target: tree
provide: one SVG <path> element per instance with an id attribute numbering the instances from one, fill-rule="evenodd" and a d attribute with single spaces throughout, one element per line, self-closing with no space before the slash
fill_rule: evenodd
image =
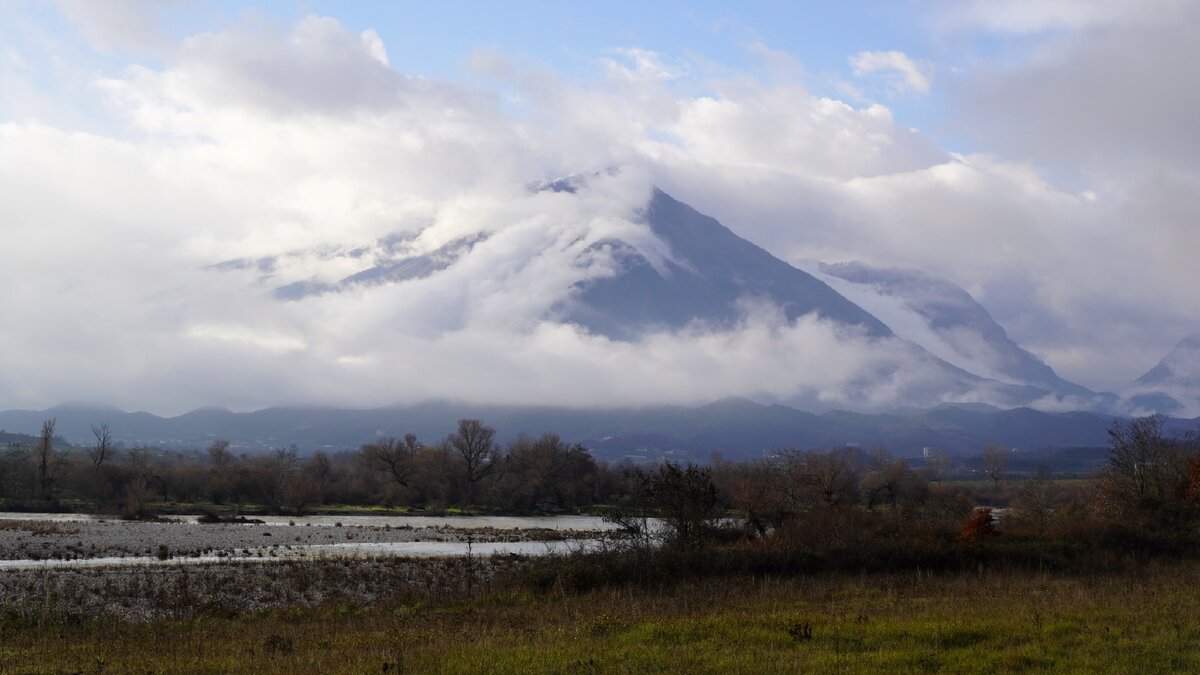
<path id="1" fill-rule="evenodd" d="M 207 452 L 211 465 L 216 468 L 224 467 L 232 463 L 234 458 L 232 453 L 229 451 L 230 441 L 221 439 L 212 442 L 208 448 Z"/>
<path id="2" fill-rule="evenodd" d="M 519 510 L 536 510 L 549 504 L 560 507 L 578 504 L 580 490 L 597 468 L 589 452 L 580 445 L 569 445 L 555 434 L 545 434 L 537 439 L 522 436 L 510 444 L 503 462 L 502 480 L 503 498 L 508 505 Z"/>
<path id="3" fill-rule="evenodd" d="M 780 455 L 784 468 L 785 487 L 793 507 L 806 508 L 814 505 L 837 506 L 853 503 L 858 499 L 859 473 L 845 453 L 834 450 L 825 452 L 814 452 L 804 453 L 790 452 Z"/>
<path id="4" fill-rule="evenodd" d="M 866 493 L 867 507 L 873 510 L 875 506 L 884 503 L 890 505 L 894 511 L 901 511 L 903 506 L 906 509 L 920 502 L 928 495 L 928 484 L 909 467 L 903 459 L 893 461 L 866 474 L 862 481 L 862 490 Z"/>
<path id="5" fill-rule="evenodd" d="M 1168 437 L 1165 431 L 1166 417 L 1162 415 L 1134 418 L 1125 424 L 1115 420 L 1108 430 L 1111 446 L 1109 463 L 1101 474 L 1098 486 L 1101 507 L 1115 515 L 1142 514 L 1158 520 L 1170 519 L 1180 515 L 1187 505 L 1191 463 L 1196 454 L 1195 449 L 1183 440 Z"/>
<path id="6" fill-rule="evenodd" d="M 960 540 L 974 544 L 997 534 L 995 527 L 995 519 L 990 508 L 981 508 L 974 511 L 968 519 L 964 522 L 959 535 Z"/>
<path id="7" fill-rule="evenodd" d="M 1000 482 L 1004 477 L 1004 472 L 1008 461 L 1009 453 L 1002 447 L 995 445 L 987 445 L 984 450 L 983 456 L 985 473 L 993 480 L 994 484 L 998 487 Z"/>
<path id="8" fill-rule="evenodd" d="M 741 512 L 748 527 L 758 536 L 765 536 L 771 528 L 777 528 L 794 510 L 787 490 L 783 488 L 784 480 L 783 472 L 779 468 L 780 458 L 775 461 L 746 463 L 732 468 L 734 475 L 727 482 L 726 492 L 733 507 Z"/>
<path id="9" fill-rule="evenodd" d="M 210 466 L 210 470 L 207 477 L 207 490 L 209 499 L 218 504 L 226 502 L 234 497 L 235 480 L 233 464 L 235 456 L 229 451 L 230 444 L 229 440 L 220 439 L 211 443 L 206 452 Z"/>
<path id="10" fill-rule="evenodd" d="M 461 459 L 468 492 L 468 499 L 473 500 L 477 483 L 492 473 L 497 465 L 495 461 L 500 452 L 494 441 L 495 430 L 482 424 L 480 420 L 464 419 L 458 422 L 458 431 L 448 436 L 444 443 L 446 448 Z"/>
<path id="11" fill-rule="evenodd" d="M 56 419 L 52 418 L 43 422 L 41 433 L 35 446 L 38 474 L 39 493 L 41 498 L 48 501 L 52 499 L 52 488 L 56 458 L 53 447 L 53 442 L 55 431 Z"/>
<path id="12" fill-rule="evenodd" d="M 459 457 L 444 444 L 423 445 L 412 462 L 413 472 L 410 480 L 413 500 L 415 504 L 445 506 L 459 499 L 459 491 L 463 486 L 463 481 L 457 480 L 460 476 L 458 471 Z"/>
<path id="13" fill-rule="evenodd" d="M 413 470 L 413 461 L 421 447 L 415 435 L 407 433 L 402 440 L 394 437 L 384 437 L 374 442 L 362 445 L 360 451 L 365 462 L 374 469 L 386 472 L 400 486 L 408 487 Z"/>
<path id="14" fill-rule="evenodd" d="M 712 478 L 710 469 L 690 464 L 683 467 L 668 461 L 651 473 L 640 475 L 640 493 L 658 513 L 666 529 L 667 542 L 683 549 L 694 549 L 702 546 L 707 535 L 721 515 L 718 490 Z"/>
<path id="15" fill-rule="evenodd" d="M 104 461 L 111 456 L 113 449 L 113 444 L 110 431 L 106 423 L 99 426 L 92 425 L 91 429 L 96 439 L 96 443 L 88 449 L 88 454 L 95 469 L 99 470 Z"/>
<path id="16" fill-rule="evenodd" d="M 1043 467 L 1032 477 L 1025 481 L 1012 505 L 1014 515 L 1019 519 L 1027 522 L 1035 528 L 1039 534 L 1044 533 L 1054 506 L 1054 498 L 1049 471 Z"/>
<path id="17" fill-rule="evenodd" d="M 319 502 L 324 502 L 327 498 L 327 494 L 336 480 L 334 464 L 327 453 L 318 449 L 313 455 L 303 470 L 304 474 L 314 484 L 315 494 L 314 498 Z"/>

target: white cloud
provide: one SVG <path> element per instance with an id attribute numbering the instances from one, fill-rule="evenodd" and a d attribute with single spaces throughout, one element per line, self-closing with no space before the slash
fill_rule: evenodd
<path id="1" fill-rule="evenodd" d="M 679 78 L 681 73 L 677 68 L 669 66 L 663 62 L 661 55 L 653 51 L 635 48 L 620 48 L 612 50 L 620 59 L 605 59 L 601 61 L 610 77 L 628 81 L 665 81 Z"/>
<path id="2" fill-rule="evenodd" d="M 677 117 L 664 125 L 678 140 L 682 149 L 678 159 L 741 166 L 749 170 L 773 170 L 792 174 L 843 179 L 917 169 L 944 161 L 946 154 L 925 137 L 896 125 L 887 109 L 879 104 L 859 109 L 837 100 L 817 97 L 798 85 L 785 84 L 769 88 L 754 84 L 732 84 L 721 87 L 716 95 L 679 100 Z"/>
<path id="3" fill-rule="evenodd" d="M 383 404 L 426 397 L 581 405 L 693 402 L 740 394 L 822 407 L 877 407 L 952 397 L 986 399 L 991 392 L 963 390 L 907 347 L 867 340 L 811 317 L 788 326 L 770 308 L 748 307 L 739 330 L 662 332 L 633 344 L 611 342 L 546 318 L 575 282 L 611 272 L 611 259 L 578 255 L 591 243 L 614 236 L 656 246 L 635 216 L 655 183 L 782 257 L 918 267 L 965 284 L 1021 342 L 1066 375 L 1093 386 L 1110 386 L 1141 373 L 1200 315 L 1194 264 L 1197 180 L 1191 171 L 1190 98 L 1155 88 L 1159 101 L 1185 101 L 1181 111 L 1144 113 L 1164 126 L 1104 139 L 1136 106 L 1095 112 L 1106 121 L 1087 133 L 1040 121 L 1029 126 L 1115 157 L 1127 141 L 1137 149 L 1138 180 L 1118 171 L 1098 172 L 1086 191 L 1059 188 L 1030 161 L 948 153 L 927 136 L 903 127 L 883 105 L 858 106 L 814 94 L 791 80 L 767 84 L 743 76 L 706 81 L 701 95 L 678 82 L 689 69 L 653 52 L 620 51 L 600 82 L 568 83 L 543 67 L 515 64 L 495 53 L 476 60 L 521 97 L 521 115 L 510 115 L 496 93 L 411 77 L 388 65 L 386 48 L 375 32 L 354 33 L 330 18 L 308 17 L 291 26 L 241 25 L 192 37 L 171 48 L 162 66 L 135 66 L 97 81 L 125 135 L 71 131 L 40 122 L 0 123 L 0 248 L 22 251 L 0 269 L 6 330 L 0 332 L 0 399 L 7 408 L 89 398 L 166 412 L 210 403 L 252 407 L 281 403 Z M 389 256 L 380 238 L 401 234 L 418 254 L 481 231 L 490 235 L 449 268 L 428 278 L 279 303 L 270 291 L 293 280 L 337 281 Z M 576 195 L 528 192 L 524 186 L 539 177 L 614 165 L 624 168 Z M 862 71 L 896 73 L 915 91 L 930 89 L 917 65 L 874 52 Z M 224 259 L 274 258 L 275 265 L 219 272 L 208 267 Z M 1039 70 L 998 74 L 993 82 L 1025 92 Z"/>
<path id="4" fill-rule="evenodd" d="M 929 92 L 931 85 L 930 79 L 924 69 L 901 51 L 865 51 L 851 56 L 849 60 L 856 76 L 862 77 L 881 72 L 894 74 L 891 85 L 896 89 L 902 91 L 911 91 L 924 94 Z"/>

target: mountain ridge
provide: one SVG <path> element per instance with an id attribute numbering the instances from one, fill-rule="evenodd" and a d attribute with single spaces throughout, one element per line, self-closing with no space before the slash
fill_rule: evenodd
<path id="1" fill-rule="evenodd" d="M 353 449 L 380 436 L 414 433 L 425 442 L 439 442 L 460 418 L 477 418 L 496 428 L 501 443 L 525 434 L 556 433 L 571 441 L 583 443 L 602 459 L 615 460 L 630 454 L 703 460 L 718 452 L 729 458 L 751 458 L 782 449 L 814 449 L 854 445 L 867 449 L 877 444 L 889 447 L 898 456 L 919 456 L 922 448 L 931 447 L 955 455 L 977 454 L 987 443 L 1026 450 L 1072 447 L 1107 447 L 1107 429 L 1114 418 L 1093 413 L 1048 413 L 1026 408 L 990 411 L 952 405 L 903 414 L 836 411 L 817 414 L 776 404 L 761 404 L 745 399 L 724 399 L 701 406 L 658 406 L 639 408 L 585 409 L 497 406 L 442 402 L 368 409 L 344 409 L 315 407 L 269 408 L 253 412 L 195 411 L 168 418 L 147 414 L 64 408 L 42 411 L 0 411 L 0 427 L 14 433 L 34 432 L 48 415 L 58 417 L 58 434 L 75 444 L 91 443 L 91 425 L 108 424 L 114 438 L 127 446 L 138 444 L 177 449 L 202 449 L 218 438 L 229 440 L 241 451 L 265 451 L 294 445 L 302 451 Z M 1193 429 L 1200 420 L 1174 420 L 1169 427 L 1176 432 Z"/>

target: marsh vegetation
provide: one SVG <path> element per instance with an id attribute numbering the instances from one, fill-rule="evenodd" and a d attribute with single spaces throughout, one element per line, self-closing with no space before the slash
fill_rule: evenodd
<path id="1" fill-rule="evenodd" d="M 335 526 L 197 523 L 0 521 L 0 538 L 75 540 L 88 556 L 87 539 L 107 525 L 146 530 L 135 552 L 178 527 L 225 538 L 235 548 L 264 533 L 389 541 L 422 536 L 481 541 L 540 536 L 579 541 L 536 555 L 469 555 L 424 559 L 382 555 L 188 564 L 172 557 L 155 566 L 1 571 L 0 669 L 212 671 L 228 670 L 354 672 L 390 671 L 591 672 L 664 670 L 739 672 L 872 669 L 973 672 L 1061 668 L 1178 671 L 1199 668 L 1200 626 L 1188 618 L 1200 611 L 1200 448 L 1194 438 L 1168 437 L 1156 417 L 1113 426 L 1110 463 L 1094 479 L 1061 481 L 1044 474 L 1012 478 L 1000 466 L 982 482 L 955 482 L 879 451 L 784 452 L 753 462 L 589 468 L 589 475 L 610 475 L 614 487 L 604 508 L 608 531 L 507 534 L 499 530 Z M 506 478 L 503 452 L 463 493 L 480 504 Z M 205 549 L 178 547 L 167 557 Z M 579 477 L 566 470 L 558 476 L 569 483 Z"/>

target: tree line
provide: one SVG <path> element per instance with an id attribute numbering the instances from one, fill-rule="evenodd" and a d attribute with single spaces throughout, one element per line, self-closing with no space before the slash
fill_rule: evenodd
<path id="1" fill-rule="evenodd" d="M 603 507 L 624 520 L 674 513 L 681 539 L 692 541 L 711 530 L 706 523 L 733 515 L 751 538 L 793 529 L 820 529 L 850 518 L 891 518 L 911 526 L 925 525 L 956 534 L 982 503 L 1004 507 L 1007 525 L 1045 532 L 1103 519 L 1138 527 L 1175 527 L 1200 518 L 1200 443 L 1194 435 L 1178 439 L 1165 433 L 1165 417 L 1153 416 L 1112 424 L 1110 462 L 1094 481 L 1062 483 L 1043 473 L 1021 481 L 1003 481 L 1004 453 L 993 447 L 983 453 L 990 487 L 946 481 L 944 461 L 917 469 L 879 447 L 866 453 L 853 447 L 819 451 L 783 451 L 761 460 L 730 462 L 715 459 L 708 467 L 668 464 L 650 467 L 597 461 L 587 449 L 552 434 L 520 437 L 501 447 L 492 428 L 478 420 L 464 419 L 442 440 L 427 443 L 413 436 L 381 437 L 352 450 L 300 456 L 293 447 L 262 454 L 238 454 L 227 440 L 215 440 L 206 449 L 180 452 L 143 448 L 119 449 L 107 425 L 93 426 L 93 441 L 84 447 L 64 448 L 55 444 L 55 420 L 46 420 L 35 442 L 11 446 L 0 453 L 0 499 L 13 508 L 87 507 L 102 513 L 141 517 L 160 509 L 204 504 L 235 511 L 258 510 L 297 514 L 335 504 L 442 510 L 461 507 L 513 513 L 578 512 Z"/>
<path id="2" fill-rule="evenodd" d="M 611 500 L 622 490 L 623 469 L 597 462 L 582 445 L 568 443 L 556 435 L 522 436 L 503 447 L 495 441 L 495 430 L 478 420 L 462 419 L 454 431 L 438 442 L 426 443 L 413 436 L 377 438 L 355 450 L 331 452 L 319 451 L 302 458 L 294 447 L 267 453 L 239 454 L 228 440 L 215 440 L 204 450 L 168 451 L 151 448 L 118 449 L 108 425 L 93 426 L 93 441 L 85 447 L 62 448 L 54 443 L 55 419 L 47 420 L 36 443 L 11 445 L 0 454 L 0 498 L 9 504 L 33 508 L 84 504 L 103 512 L 135 517 L 151 513 L 153 504 L 209 504 L 219 507 L 299 513 L 326 505 L 374 505 L 428 509 L 471 507 L 517 512 L 576 512 Z"/>

